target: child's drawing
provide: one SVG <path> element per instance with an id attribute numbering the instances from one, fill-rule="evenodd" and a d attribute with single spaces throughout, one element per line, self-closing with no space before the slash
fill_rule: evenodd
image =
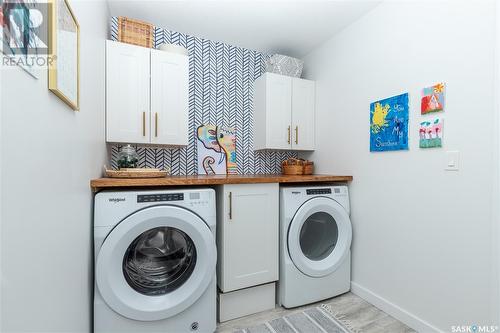
<path id="1" fill-rule="evenodd" d="M 408 104 L 409 100 L 407 92 L 406 94 L 399 95 L 375 102 L 370 104 L 370 151 L 408 150 L 408 122 L 409 108 Z"/>

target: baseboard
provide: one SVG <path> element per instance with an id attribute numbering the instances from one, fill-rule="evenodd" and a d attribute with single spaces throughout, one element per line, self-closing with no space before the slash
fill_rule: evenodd
<path id="1" fill-rule="evenodd" d="M 427 322 L 421 319 L 407 311 L 392 303 L 378 295 L 354 282 L 351 282 L 351 292 L 360 297 L 379 308 L 388 314 L 397 319 L 418 332 L 424 332 L 428 333 L 435 332 L 442 332 L 441 330 L 433 326 Z"/>

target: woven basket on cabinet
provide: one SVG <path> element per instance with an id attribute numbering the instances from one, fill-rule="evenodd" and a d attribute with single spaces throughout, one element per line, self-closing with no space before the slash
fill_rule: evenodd
<path id="1" fill-rule="evenodd" d="M 153 38 L 154 40 L 153 32 L 154 28 L 152 24 L 145 22 L 137 20 L 124 17 L 118 17 L 118 41 L 135 45 L 151 48 L 153 47 Z"/>

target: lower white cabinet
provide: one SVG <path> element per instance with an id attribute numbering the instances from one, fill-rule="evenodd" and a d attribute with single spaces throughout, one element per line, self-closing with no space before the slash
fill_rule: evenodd
<path id="1" fill-rule="evenodd" d="M 277 281 L 279 268 L 278 264 L 279 228 L 279 183 L 269 184 L 241 184 L 220 185 L 217 190 L 217 237 L 218 257 L 217 276 L 219 289 L 224 293 Z"/>

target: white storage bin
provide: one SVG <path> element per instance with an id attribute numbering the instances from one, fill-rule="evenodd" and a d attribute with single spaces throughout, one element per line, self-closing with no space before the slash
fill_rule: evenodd
<path id="1" fill-rule="evenodd" d="M 300 78 L 303 68 L 304 62 L 299 59 L 279 54 L 275 54 L 266 60 L 266 72 L 269 72 L 288 76 Z"/>

